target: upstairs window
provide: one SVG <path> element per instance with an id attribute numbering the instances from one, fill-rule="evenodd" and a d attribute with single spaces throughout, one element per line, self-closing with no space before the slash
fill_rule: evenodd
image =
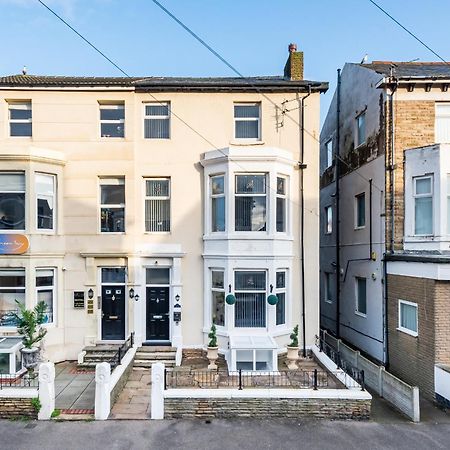
<path id="1" fill-rule="evenodd" d="M 413 178 L 414 211 L 414 235 L 432 235 L 433 231 L 433 176 L 425 176 L 423 177 L 419 177 Z"/>
<path id="2" fill-rule="evenodd" d="M 224 277 L 224 270 L 211 270 L 212 278 L 212 322 L 216 325 L 221 326 L 225 326 L 225 300 Z"/>
<path id="3" fill-rule="evenodd" d="M 121 177 L 119 178 L 103 178 L 100 180 L 101 200 L 101 233 L 118 232 L 125 232 L 125 179 Z"/>
<path id="4" fill-rule="evenodd" d="M 327 206 L 326 208 L 325 206 L 325 234 L 331 234 L 333 229 L 333 220 L 332 213 L 333 211 L 331 206 Z"/>
<path id="5" fill-rule="evenodd" d="M 224 175 L 219 175 L 210 177 L 211 183 L 211 232 L 221 232 L 225 231 L 225 194 Z"/>
<path id="6" fill-rule="evenodd" d="M 418 336 L 418 304 L 402 300 L 399 300 L 398 312 L 399 316 L 398 321 L 398 329 L 404 332 L 413 336 Z"/>
<path id="7" fill-rule="evenodd" d="M 325 145 L 326 145 L 326 168 L 331 167 L 333 163 L 333 143 L 331 138 Z"/>
<path id="8" fill-rule="evenodd" d="M 435 143 L 450 143 L 450 103 L 436 103 L 435 112 Z"/>
<path id="9" fill-rule="evenodd" d="M 0 173 L 0 229 L 5 230 L 25 230 L 25 177 L 24 173 Z"/>
<path id="10" fill-rule="evenodd" d="M 367 292 L 366 287 L 367 289 L 366 282 L 367 282 L 366 278 L 356 277 L 356 312 L 360 314 L 365 316 L 367 313 Z"/>
<path id="11" fill-rule="evenodd" d="M 234 104 L 235 139 L 243 139 L 260 140 L 260 103 L 242 103 L 240 104 Z"/>
<path id="12" fill-rule="evenodd" d="M 284 177 L 277 177 L 276 207 L 276 232 L 286 232 L 287 204 L 287 197 L 286 193 L 287 189 L 287 179 Z"/>
<path id="13" fill-rule="evenodd" d="M 361 194 L 355 196 L 355 227 L 356 229 L 365 227 L 365 219 L 366 221 L 365 214 L 365 193 L 361 193 Z"/>
<path id="14" fill-rule="evenodd" d="M 31 101 L 14 101 L 9 103 L 9 120 L 10 136 L 15 137 L 32 137 L 32 110 Z"/>
<path id="15" fill-rule="evenodd" d="M 266 186 L 267 174 L 255 174 L 253 175 L 236 175 L 235 180 L 235 231 L 266 231 Z"/>
<path id="16" fill-rule="evenodd" d="M 150 232 L 170 232 L 170 178 L 155 178 L 145 180 L 146 185 L 145 208 L 145 231 Z"/>
<path id="17" fill-rule="evenodd" d="M 446 203 L 447 207 L 447 234 L 450 235 L 450 174 L 447 174 L 447 199 Z"/>
<path id="18" fill-rule="evenodd" d="M 159 102 L 157 103 L 153 103 L 145 104 L 144 133 L 144 138 L 149 139 L 170 139 L 170 102 Z"/>
<path id="19" fill-rule="evenodd" d="M 41 173 L 36 173 L 35 177 L 36 187 L 36 197 L 37 219 L 37 228 L 40 230 L 54 230 L 54 221 L 55 199 L 55 176 Z"/>
<path id="20" fill-rule="evenodd" d="M 356 147 L 357 147 L 365 143 L 366 139 L 366 117 L 365 112 L 356 117 Z"/>
<path id="21" fill-rule="evenodd" d="M 99 105 L 100 109 L 100 117 L 101 137 L 112 138 L 124 138 L 125 118 L 125 106 L 123 102 L 117 103 L 102 103 Z"/>

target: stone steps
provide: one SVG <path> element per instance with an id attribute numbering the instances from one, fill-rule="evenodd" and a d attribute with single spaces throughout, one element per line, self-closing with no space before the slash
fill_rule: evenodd
<path id="1" fill-rule="evenodd" d="M 156 352 L 152 353 L 148 352 L 139 352 L 139 350 L 136 354 L 135 359 L 144 360 L 160 360 L 175 359 L 176 353 L 177 352 Z"/>
<path id="2" fill-rule="evenodd" d="M 107 362 L 109 363 L 116 354 L 121 344 L 101 344 L 94 346 L 88 346 L 83 349 L 86 353 L 84 357 L 83 363 L 79 363 L 77 367 L 82 368 L 91 369 L 95 367 L 98 363 Z"/>
<path id="3" fill-rule="evenodd" d="M 143 346 L 138 349 L 135 356 L 133 367 L 138 368 L 151 368 L 152 364 L 156 362 L 163 363 L 166 367 L 171 368 L 175 367 L 176 349 L 175 347 L 167 346 Z"/>
<path id="4" fill-rule="evenodd" d="M 175 360 L 139 360 L 135 359 L 134 362 L 133 367 L 138 368 L 151 368 L 152 364 L 158 362 L 162 363 L 168 368 L 175 367 Z"/>

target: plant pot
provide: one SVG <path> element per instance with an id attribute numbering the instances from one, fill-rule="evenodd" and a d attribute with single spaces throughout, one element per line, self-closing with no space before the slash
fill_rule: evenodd
<path id="1" fill-rule="evenodd" d="M 40 361 L 40 348 L 36 347 L 34 347 L 30 349 L 28 348 L 23 348 L 21 349 L 23 365 L 29 372 L 32 372 L 36 368 Z"/>
<path id="2" fill-rule="evenodd" d="M 217 369 L 216 361 L 218 358 L 218 347 L 207 347 L 207 357 L 209 361 L 208 369 L 213 370 Z"/>
<path id="3" fill-rule="evenodd" d="M 298 369 L 297 362 L 299 358 L 299 348 L 298 346 L 294 347 L 287 346 L 287 365 L 290 370 L 294 370 Z"/>

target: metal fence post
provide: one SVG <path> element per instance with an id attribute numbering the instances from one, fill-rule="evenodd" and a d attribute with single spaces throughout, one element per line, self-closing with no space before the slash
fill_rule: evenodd
<path id="1" fill-rule="evenodd" d="M 361 370 L 360 374 L 361 382 L 361 390 L 364 391 L 365 389 L 365 385 L 364 370 Z"/>
<path id="2" fill-rule="evenodd" d="M 242 369 L 239 369 L 239 390 L 242 390 Z"/>
<path id="3" fill-rule="evenodd" d="M 131 347 L 134 347 L 134 332 L 132 332 L 131 335 Z"/>
<path id="4" fill-rule="evenodd" d="M 121 347 L 119 347 L 118 352 L 118 363 L 120 366 L 122 358 L 121 352 L 122 354 L 121 349 Z"/>
<path id="5" fill-rule="evenodd" d="M 313 389 L 316 390 L 318 389 L 318 374 L 317 369 L 314 369 L 314 385 Z"/>
<path id="6" fill-rule="evenodd" d="M 167 390 L 167 370 L 164 366 L 164 390 Z"/>

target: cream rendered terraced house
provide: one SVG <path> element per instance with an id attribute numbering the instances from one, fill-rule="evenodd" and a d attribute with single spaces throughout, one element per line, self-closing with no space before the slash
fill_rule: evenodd
<path id="1" fill-rule="evenodd" d="M 294 325 L 301 324 L 304 301 L 306 346 L 312 345 L 319 323 L 318 270 L 319 97 L 328 84 L 303 80 L 303 54 L 291 46 L 284 76 L 248 78 L 104 78 L 19 75 L 0 77 L 0 252 L 0 336 L 17 332 L 10 312 L 16 309 L 15 299 L 31 307 L 40 299 L 48 303 L 46 353 L 50 361 L 74 360 L 85 345 L 122 342 L 134 331 L 137 344 L 172 344 L 181 356 L 181 349 L 205 348 L 211 323 L 218 325 L 219 351 L 225 355 L 230 368 L 276 369 L 276 353 L 283 351 Z M 301 209 L 300 182 L 304 174 L 304 290 L 301 274 Z M 301 162 L 301 114 L 304 96 L 304 158 Z M 6 244 L 13 240 L 25 241 L 21 251 Z M 267 299 L 271 292 L 277 295 L 278 303 L 270 306 Z M 224 300 L 230 292 L 236 297 L 232 306 Z"/>

